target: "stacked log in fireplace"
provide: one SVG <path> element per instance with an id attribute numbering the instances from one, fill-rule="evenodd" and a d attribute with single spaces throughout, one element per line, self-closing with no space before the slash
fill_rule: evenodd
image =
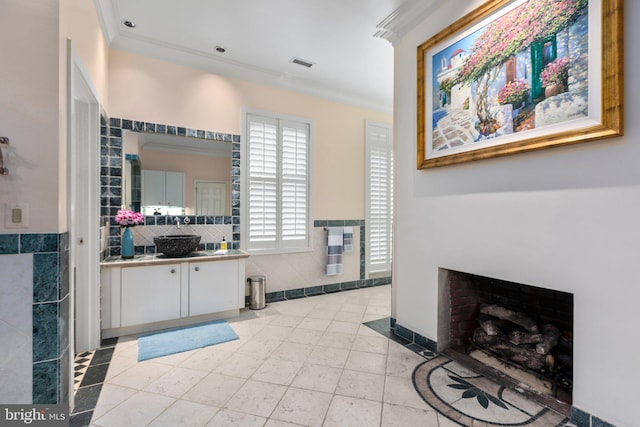
<path id="1" fill-rule="evenodd" d="M 480 306 L 478 319 L 479 327 L 475 329 L 472 340 L 476 346 L 502 359 L 515 364 L 546 378 L 552 379 L 555 385 L 565 389 L 571 389 L 572 357 L 572 341 L 554 324 L 540 324 L 527 314 L 514 311 L 496 304 L 484 304 Z"/>

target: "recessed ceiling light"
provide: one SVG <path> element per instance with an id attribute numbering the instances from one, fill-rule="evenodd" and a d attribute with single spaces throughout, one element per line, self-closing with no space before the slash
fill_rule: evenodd
<path id="1" fill-rule="evenodd" d="M 136 26 L 136 25 L 133 21 L 127 20 L 125 20 L 122 22 L 126 27 L 131 28 L 135 28 Z"/>
<path id="2" fill-rule="evenodd" d="M 224 53 L 226 52 L 226 48 L 222 46 L 218 45 L 216 46 L 215 47 L 215 51 L 219 53 Z"/>

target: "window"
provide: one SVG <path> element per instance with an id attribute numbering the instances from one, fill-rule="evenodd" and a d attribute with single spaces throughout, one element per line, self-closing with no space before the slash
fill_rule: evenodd
<path id="1" fill-rule="evenodd" d="M 280 251 L 309 249 L 310 245 L 310 176 L 311 124 L 302 120 L 280 117 L 274 115 L 247 113 L 246 118 L 245 142 L 246 144 L 244 168 L 245 172 L 245 216 L 243 236 L 247 250 Z"/>
<path id="2" fill-rule="evenodd" d="M 366 199 L 366 266 L 367 274 L 387 272 L 391 272 L 392 246 L 393 200 L 393 153 L 392 128 L 388 125 L 366 121 L 366 154 L 367 158 Z"/>

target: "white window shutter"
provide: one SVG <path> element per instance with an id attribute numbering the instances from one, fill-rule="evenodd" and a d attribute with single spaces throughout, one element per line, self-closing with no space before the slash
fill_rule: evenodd
<path id="1" fill-rule="evenodd" d="M 283 246 L 298 246 L 308 240 L 308 181 L 308 144 L 309 132 L 307 124 L 284 121 L 282 125 L 282 232 Z"/>
<path id="2" fill-rule="evenodd" d="M 248 123 L 248 136 L 249 140 L 248 161 L 248 243 L 251 248 L 269 247 L 275 244 L 277 237 L 277 124 L 276 120 L 260 117 L 250 116 Z"/>
<path id="3" fill-rule="evenodd" d="M 384 125 L 367 122 L 366 127 L 367 181 L 367 203 L 366 234 L 367 240 L 366 265 L 368 273 L 391 271 L 392 252 L 393 194 L 393 151 L 391 129 L 388 125 Z"/>
<path id="4" fill-rule="evenodd" d="M 309 247 L 309 229 L 310 179 L 309 175 L 310 137 L 310 127 L 307 123 L 249 114 L 247 118 L 248 158 L 247 162 L 248 197 L 247 201 L 248 209 L 247 245 L 249 250 L 267 249 L 272 250 Z"/>

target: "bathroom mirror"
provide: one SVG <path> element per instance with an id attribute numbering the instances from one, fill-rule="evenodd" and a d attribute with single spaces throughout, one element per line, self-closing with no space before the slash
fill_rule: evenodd
<path id="1" fill-rule="evenodd" d="M 146 215 L 156 214 L 167 215 L 223 215 L 227 216 L 231 214 L 231 177 L 232 163 L 231 159 L 232 145 L 228 142 L 209 140 L 184 136 L 139 132 L 123 130 L 124 171 L 122 187 L 124 205 L 131 210 L 137 208 Z M 161 184 L 163 175 L 168 181 L 166 188 L 168 202 L 153 201 L 163 197 L 155 195 L 164 191 Z M 183 200 L 183 206 L 177 206 L 176 200 Z M 173 180 L 177 176 L 182 178 L 182 182 Z"/>

